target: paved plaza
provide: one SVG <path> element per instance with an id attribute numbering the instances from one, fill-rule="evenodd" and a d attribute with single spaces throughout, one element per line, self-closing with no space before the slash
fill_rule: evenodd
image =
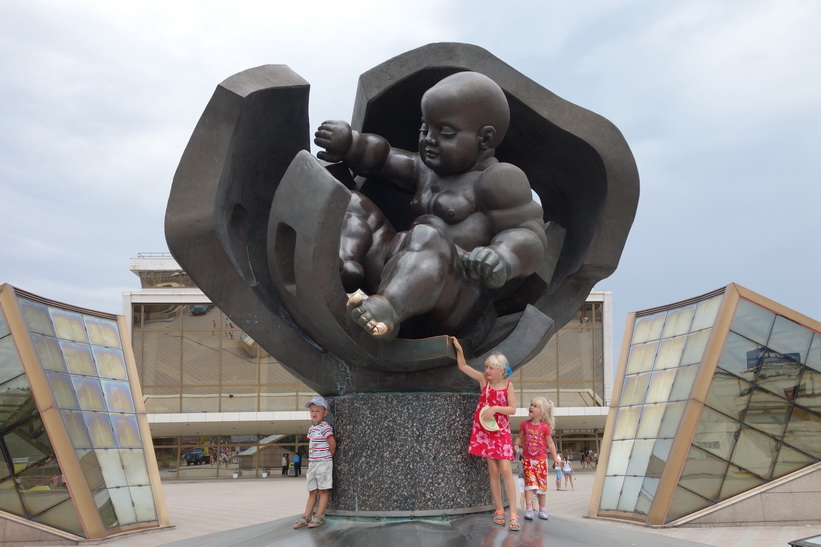
<path id="1" fill-rule="evenodd" d="M 265 533 L 276 520 L 285 519 L 277 526 L 289 525 L 303 510 L 307 497 L 304 477 L 274 477 L 266 479 L 231 479 L 194 482 L 188 481 L 164 482 L 163 487 L 173 529 L 144 533 L 110 541 L 104 544 L 128 547 L 144 546 L 149 547 L 177 542 L 184 546 L 205 545 L 262 545 L 275 543 L 275 538 L 268 536 L 271 541 L 251 542 L 244 538 Z M 644 545 L 655 547 L 676 539 L 703 545 L 720 546 L 770 547 L 787 546 L 789 541 L 821 533 L 821 526 L 651 529 L 625 523 L 585 518 L 594 476 L 592 470 L 579 470 L 577 474 L 576 491 L 549 491 L 548 498 L 549 522 L 522 520 L 523 532 L 511 533 L 501 529 L 485 545 L 547 545 L 560 547 L 568 543 L 559 541 L 557 536 L 569 530 L 577 532 L 576 545 L 598 545 L 584 542 L 585 537 L 597 537 L 604 527 L 615 534 L 621 530 L 641 536 Z M 315 545 L 314 537 L 320 530 L 301 529 L 295 532 L 288 531 L 289 545 Z M 305 535 L 305 541 L 301 542 L 298 534 Z M 220 534 L 230 530 L 232 534 Z"/>

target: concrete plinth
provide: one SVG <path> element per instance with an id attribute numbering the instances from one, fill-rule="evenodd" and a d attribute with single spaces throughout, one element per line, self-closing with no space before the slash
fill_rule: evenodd
<path id="1" fill-rule="evenodd" d="M 338 445 L 334 460 L 334 485 L 328 511 L 328 515 L 366 517 L 433 517 L 484 512 L 493 508 L 488 485 L 487 464 L 482 458 L 467 454 L 473 415 L 478 399 L 476 394 L 420 393 L 387 393 L 383 394 L 358 394 L 335 397 L 330 401 L 331 419 Z"/>

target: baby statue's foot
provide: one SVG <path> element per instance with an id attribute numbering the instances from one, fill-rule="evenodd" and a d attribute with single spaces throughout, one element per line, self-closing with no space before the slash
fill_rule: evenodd
<path id="1" fill-rule="evenodd" d="M 358 290 L 350 296 L 346 306 L 349 314 L 363 329 L 375 338 L 382 340 L 391 340 L 396 337 L 398 330 L 398 317 L 394 308 L 386 298 L 380 295 L 368 296 L 360 290 Z"/>

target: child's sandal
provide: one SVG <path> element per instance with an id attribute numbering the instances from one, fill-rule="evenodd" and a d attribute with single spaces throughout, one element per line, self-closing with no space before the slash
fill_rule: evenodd
<path id="1" fill-rule="evenodd" d="M 548 517 L 545 509 L 540 509 L 538 513 L 538 515 L 539 519 L 546 520 L 548 520 Z"/>
<path id="2" fill-rule="evenodd" d="M 309 528 L 315 528 L 320 526 L 326 523 L 326 517 L 323 515 L 316 515 L 318 516 L 314 516 L 314 517 L 308 525 Z"/>
<path id="3" fill-rule="evenodd" d="M 533 520 L 534 516 L 533 510 L 531 509 L 526 509 L 524 513 L 524 518 L 527 520 Z"/>
<path id="4" fill-rule="evenodd" d="M 504 511 L 495 511 L 493 520 L 495 524 L 502 525 L 502 527 L 505 523 L 505 515 Z"/>
<path id="5" fill-rule="evenodd" d="M 309 515 L 305 515 L 301 517 L 293 524 L 293 529 L 298 529 L 307 526 L 309 526 L 312 519 L 313 518 Z"/>
<path id="6" fill-rule="evenodd" d="M 519 531 L 521 528 L 520 523 L 518 517 L 511 517 L 509 527 L 508 525 L 509 530 L 514 531 Z"/>

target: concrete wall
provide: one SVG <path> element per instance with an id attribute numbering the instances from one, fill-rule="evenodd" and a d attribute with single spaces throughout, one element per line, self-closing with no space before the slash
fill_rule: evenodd
<path id="1" fill-rule="evenodd" d="M 821 525 L 821 462 L 809 467 L 740 495 L 714 507 L 706 509 L 672 523 L 673 526 L 733 526 L 756 525 L 788 526 Z"/>

